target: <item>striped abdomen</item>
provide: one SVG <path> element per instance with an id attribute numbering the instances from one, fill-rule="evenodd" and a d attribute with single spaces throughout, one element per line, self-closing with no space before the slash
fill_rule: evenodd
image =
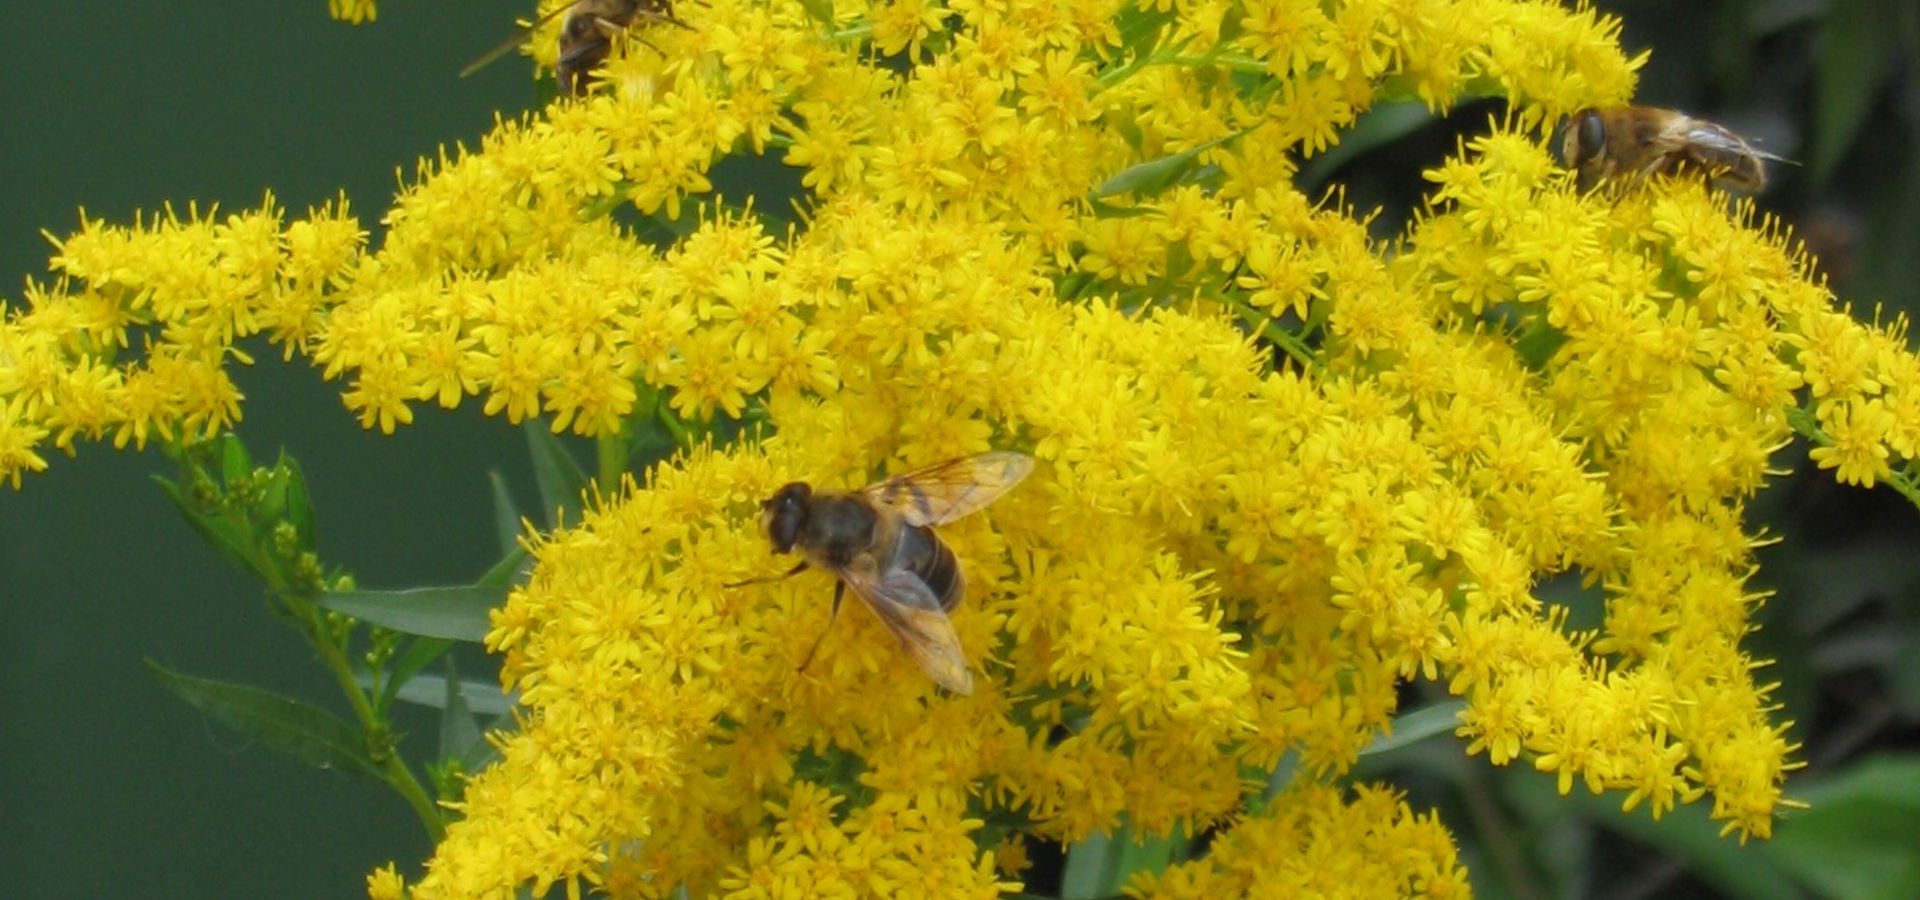
<path id="1" fill-rule="evenodd" d="M 928 527 L 902 525 L 893 559 L 894 567 L 908 570 L 919 576 L 939 601 L 942 612 L 950 610 L 963 599 L 965 588 L 963 575 L 953 552 Z"/>

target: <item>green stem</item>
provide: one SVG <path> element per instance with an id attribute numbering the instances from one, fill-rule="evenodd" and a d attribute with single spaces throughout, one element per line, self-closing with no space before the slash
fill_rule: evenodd
<path id="1" fill-rule="evenodd" d="M 1280 348 L 1305 369 L 1316 369 L 1319 363 L 1311 348 L 1307 346 L 1301 338 L 1281 328 L 1272 317 L 1243 300 L 1221 292 L 1207 291 L 1207 296 L 1233 307 L 1242 320 Z"/>
<path id="2" fill-rule="evenodd" d="M 1920 481 L 1916 481 L 1912 474 L 1902 471 L 1891 471 L 1886 480 L 1887 484 L 1909 501 L 1915 508 L 1920 508 Z"/>
<path id="3" fill-rule="evenodd" d="M 619 485 L 621 476 L 625 474 L 630 451 L 630 436 L 624 428 L 615 433 L 599 435 L 596 440 L 597 471 L 596 484 L 602 492 L 611 491 Z"/>
<path id="4" fill-rule="evenodd" d="M 396 752 L 388 755 L 384 769 L 387 783 L 401 794 L 425 827 L 431 841 L 437 844 L 445 836 L 445 823 L 437 806 Z"/>
<path id="5" fill-rule="evenodd" d="M 1173 55 L 1149 63 L 1155 65 L 1165 64 L 1197 67 L 1208 66 L 1219 66 L 1233 71 L 1264 75 L 1269 73 L 1266 64 L 1250 56 L 1232 53 L 1221 53 L 1196 56 Z"/>
<path id="6" fill-rule="evenodd" d="M 656 409 L 656 417 L 671 434 L 676 446 L 683 449 L 692 447 L 694 443 L 693 436 L 679 419 L 672 411 L 668 403 L 663 399 Z"/>
<path id="7" fill-rule="evenodd" d="M 1102 74 L 1095 79 L 1098 89 L 1103 90 L 1124 81 L 1139 71 L 1148 67 L 1166 65 L 1180 65 L 1196 68 L 1217 66 L 1236 72 L 1264 75 L 1269 73 L 1266 64 L 1250 56 L 1233 53 L 1214 53 L 1195 56 L 1181 54 L 1178 47 L 1137 58 L 1126 64 Z"/>
<path id="8" fill-rule="evenodd" d="M 326 613 L 302 599 L 293 599 L 305 607 L 303 619 L 310 643 L 314 646 L 326 668 L 332 673 L 360 723 L 363 735 L 391 734 L 390 728 L 380 719 L 367 695 L 355 680 L 352 666 L 342 645 L 334 640 L 326 622 Z M 428 832 L 430 839 L 437 843 L 444 836 L 445 824 L 436 805 L 415 776 L 407 767 L 394 746 L 376 749 L 383 760 L 384 780 L 404 798 Z"/>

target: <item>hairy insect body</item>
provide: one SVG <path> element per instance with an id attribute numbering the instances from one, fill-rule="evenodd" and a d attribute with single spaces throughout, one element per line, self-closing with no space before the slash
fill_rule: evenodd
<path id="1" fill-rule="evenodd" d="M 762 504 L 761 525 L 775 553 L 799 553 L 804 560 L 783 578 L 813 566 L 837 576 L 833 610 L 837 614 L 841 596 L 849 590 L 862 600 L 924 671 L 949 690 L 964 694 L 972 689 L 965 656 L 946 614 L 964 598 L 965 580 L 956 556 L 933 528 L 978 510 L 1011 489 L 1030 472 L 1034 461 L 1023 454 L 1002 451 L 953 460 L 890 478 L 856 492 L 815 492 L 806 481 L 785 484 Z M 737 585 L 778 579 L 754 579 Z M 810 648 L 800 668 L 813 656 Z"/>

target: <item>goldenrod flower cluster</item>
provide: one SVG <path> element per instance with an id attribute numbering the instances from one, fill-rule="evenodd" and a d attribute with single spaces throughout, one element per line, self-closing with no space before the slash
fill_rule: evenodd
<path id="1" fill-rule="evenodd" d="M 1219 828 L 1211 854 L 1133 886 L 1156 895 L 1467 893 L 1445 830 L 1386 790 L 1327 788 L 1392 721 L 1402 681 L 1432 678 L 1466 701 L 1460 733 L 1497 765 L 1516 760 L 1658 814 L 1705 796 L 1730 833 L 1767 836 L 1792 750 L 1740 643 L 1759 598 L 1742 510 L 1798 421 L 1821 442 L 1815 459 L 1851 483 L 1893 479 L 1920 451 L 1920 366 L 1898 327 L 1864 326 L 1840 310 L 1780 229 L 1695 183 L 1659 181 L 1581 196 L 1543 148 L 1542 128 L 1579 107 L 1627 102 L 1637 64 L 1619 51 L 1617 25 L 1586 10 L 1516 0 L 768 2 L 687 0 L 611 58 L 592 94 L 498 126 L 480 147 L 423 162 L 372 249 L 342 202 L 290 222 L 276 209 L 86 226 L 58 243 L 53 272 L 0 327 L 0 475 L 41 469 L 44 447 L 217 432 L 239 416 L 226 367 L 255 332 L 320 366 L 364 425 L 390 432 L 430 401 L 607 437 L 659 400 L 684 420 L 758 417 L 765 439 L 693 449 L 565 529 L 530 541 L 539 567 L 496 615 L 489 641 L 525 708 L 496 765 L 472 779 L 426 875 L 407 887 L 390 868 L 369 879 L 375 896 L 463 896 L 564 883 L 633 896 L 995 896 L 1021 864 L 1016 834 L 1067 842 L 1126 821 L 1137 834 Z M 965 566 L 970 596 L 953 621 L 978 677 L 972 696 L 943 695 L 870 616 L 844 616 L 803 675 L 794 671 L 825 625 L 826 575 L 731 590 L 724 584 L 779 570 L 756 526 L 757 502 L 789 480 L 855 487 L 884 472 L 992 448 L 1024 448 L 1041 461 L 1037 474 L 986 512 L 941 530 Z M 1381 101 L 1415 98 L 1437 109 L 1482 93 L 1506 96 L 1511 114 L 1432 169 L 1429 206 L 1391 247 L 1370 240 L 1360 214 L 1295 189 L 1295 170 Z M 710 192 L 716 162 L 762 154 L 794 168 L 800 216 Z M 1576 633 L 1534 588 L 1569 573 L 1606 592 L 1605 627 Z M 605 214 L 618 205 L 699 227 L 659 248 Z M 1254 815 L 1244 801 L 1286 756 L 1298 762 L 1296 784 Z"/>

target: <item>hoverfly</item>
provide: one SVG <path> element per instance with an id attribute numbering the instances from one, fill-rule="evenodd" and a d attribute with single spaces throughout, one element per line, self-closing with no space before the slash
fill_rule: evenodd
<path id="1" fill-rule="evenodd" d="M 932 529 L 985 507 L 1017 484 L 1031 472 L 1034 459 L 1018 452 L 998 451 L 948 461 L 898 475 L 853 492 L 817 492 L 806 482 L 790 482 L 761 504 L 761 525 L 776 553 L 800 552 L 804 560 L 780 576 L 738 582 L 728 587 L 782 580 L 813 566 L 832 572 L 837 578 L 829 627 L 837 616 L 845 590 L 850 587 L 928 675 L 953 693 L 970 694 L 972 681 L 961 646 L 947 615 L 964 597 L 965 579 L 957 558 Z M 827 632 L 823 629 L 799 666 L 804 671 Z"/>
<path id="2" fill-rule="evenodd" d="M 572 3 L 550 11 L 518 34 L 465 67 L 459 75 L 465 77 L 494 61 L 521 43 L 535 30 L 557 16 L 566 15 L 558 42 L 559 49 L 555 75 L 562 92 L 569 96 L 579 96 L 592 84 L 595 71 L 607 58 L 618 35 L 637 19 L 668 22 L 683 28 L 690 27 L 672 16 L 670 0 L 577 0 Z"/>
<path id="3" fill-rule="evenodd" d="M 1579 111 L 1569 118 L 1562 131 L 1560 145 L 1562 161 L 1577 173 L 1577 185 L 1584 192 L 1603 179 L 1689 172 L 1705 176 L 1712 184 L 1756 194 L 1767 182 L 1763 160 L 1790 161 L 1754 148 L 1747 140 L 1723 126 L 1676 111 L 1652 107 L 1630 106 Z"/>

